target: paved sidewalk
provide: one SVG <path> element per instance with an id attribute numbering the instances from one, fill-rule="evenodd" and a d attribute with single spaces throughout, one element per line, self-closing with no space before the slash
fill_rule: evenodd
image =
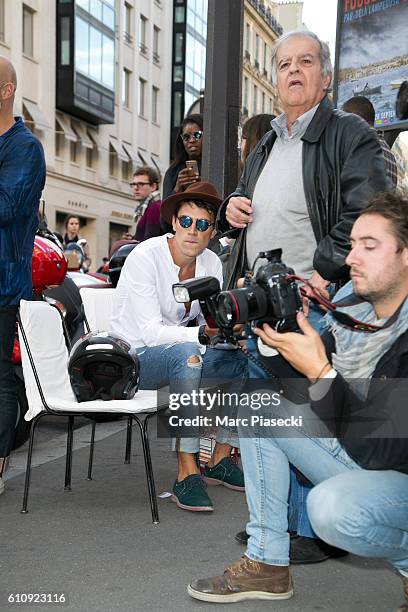
<path id="1" fill-rule="evenodd" d="M 140 440 L 135 429 L 131 465 L 123 464 L 125 437 L 125 421 L 98 425 L 97 430 L 104 437 L 96 444 L 93 482 L 86 481 L 89 426 L 79 428 L 73 433 L 80 446 L 74 451 L 72 492 L 64 492 L 64 438 L 49 445 L 40 436 L 37 466 L 33 470 L 28 515 L 20 515 L 24 478 L 21 471 L 24 448 L 15 458 L 5 494 L 0 497 L 2 537 L 0 569 L 0 611 L 7 612 L 12 610 L 96 612 L 167 611 L 171 612 L 212 611 L 221 607 L 192 600 L 185 592 L 189 579 L 218 574 L 226 564 L 237 559 L 244 551 L 233 539 L 234 534 L 244 526 L 247 514 L 244 494 L 217 487 L 209 489 L 216 508 L 213 514 L 191 513 L 180 510 L 168 499 L 159 501 L 160 525 L 152 526 Z M 282 602 L 245 602 L 221 608 L 231 612 L 246 611 L 306 612 L 325 610 L 332 612 L 393 612 L 402 601 L 401 581 L 382 562 L 350 557 L 321 564 L 294 568 L 295 598 Z M 156 477 L 157 494 L 170 490 L 175 476 L 175 463 L 166 440 L 154 440 L 155 421 L 151 423 L 153 464 Z M 12 605 L 7 603 L 8 593 L 64 593 L 69 601 L 64 605 Z"/>

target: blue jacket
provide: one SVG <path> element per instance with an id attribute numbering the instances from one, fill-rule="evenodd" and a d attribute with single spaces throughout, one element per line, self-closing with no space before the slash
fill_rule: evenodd
<path id="1" fill-rule="evenodd" d="M 14 125 L 0 137 L 0 307 L 19 303 L 20 299 L 30 299 L 32 294 L 31 263 L 35 233 L 38 225 L 38 212 L 39 202 L 45 181 L 45 161 L 42 145 L 34 135 L 25 125 L 19 116 Z"/>

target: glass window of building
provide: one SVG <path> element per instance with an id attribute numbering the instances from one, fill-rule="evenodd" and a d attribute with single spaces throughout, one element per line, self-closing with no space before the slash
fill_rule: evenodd
<path id="1" fill-rule="evenodd" d="M 153 86 L 152 89 L 152 122 L 155 123 L 159 123 L 158 116 L 159 91 L 158 87 Z"/>
<path id="2" fill-rule="evenodd" d="M 62 17 L 61 20 L 61 65 L 66 66 L 70 64 L 70 17 Z"/>
<path id="3" fill-rule="evenodd" d="M 262 92 L 262 113 L 265 113 L 266 111 L 266 97 L 265 92 Z"/>
<path id="4" fill-rule="evenodd" d="M 133 165 L 132 161 L 128 160 L 130 161 L 122 161 L 121 165 L 122 167 L 122 180 L 127 181 L 129 181 L 132 177 L 133 169 Z"/>
<path id="5" fill-rule="evenodd" d="M 65 146 L 65 138 L 64 133 L 61 127 L 57 121 L 55 121 L 55 153 L 56 157 L 61 158 L 65 157 L 64 156 Z"/>
<path id="6" fill-rule="evenodd" d="M 174 125 L 179 126 L 181 124 L 183 117 L 182 104 L 183 106 L 183 96 L 182 92 L 178 91 L 176 91 L 175 90 L 173 99 L 174 115 Z"/>
<path id="7" fill-rule="evenodd" d="M 249 91 L 249 87 L 248 78 L 246 77 L 244 77 L 244 90 L 243 101 L 243 105 L 245 109 L 248 109 L 248 103 Z"/>
<path id="8" fill-rule="evenodd" d="M 264 46 L 263 63 L 263 67 L 264 75 L 267 76 L 268 72 L 268 51 L 267 44 L 268 43 L 264 42 Z"/>
<path id="9" fill-rule="evenodd" d="M 102 83 L 109 87 L 109 88 L 114 89 L 115 73 L 114 40 L 104 34 L 103 33 L 102 50 Z"/>
<path id="10" fill-rule="evenodd" d="M 185 112 L 200 95 L 200 90 L 204 89 L 205 81 L 206 49 L 207 18 L 208 6 L 208 0 L 188 0 L 187 7 L 186 43 L 185 62 L 186 66 L 185 79 Z"/>
<path id="11" fill-rule="evenodd" d="M 96 149 L 95 147 L 93 148 L 86 148 L 86 167 L 89 169 L 93 169 L 95 165 L 96 153 Z"/>
<path id="12" fill-rule="evenodd" d="M 153 59 L 156 64 L 159 63 L 160 59 L 160 29 L 156 26 L 154 26 L 153 31 Z"/>
<path id="13" fill-rule="evenodd" d="M 254 115 L 257 114 L 258 100 L 258 89 L 256 85 L 254 85 L 253 96 L 253 113 Z"/>
<path id="14" fill-rule="evenodd" d="M 185 11 L 184 6 L 176 6 L 175 11 L 175 23 L 183 23 L 185 19 Z"/>
<path id="15" fill-rule="evenodd" d="M 177 33 L 175 39 L 175 63 L 182 63 L 184 58 L 183 49 L 184 41 L 184 37 L 183 33 Z"/>
<path id="16" fill-rule="evenodd" d="M 258 34 L 256 34 L 255 39 L 255 65 L 258 69 L 259 68 L 260 52 L 260 38 Z"/>
<path id="17" fill-rule="evenodd" d="M 111 4 L 109 0 L 103 4 L 103 14 L 102 18 L 103 24 L 112 30 L 116 29 L 115 28 L 115 17 L 114 4 L 111 5 L 113 6 L 108 6 L 108 4 Z"/>
<path id="18" fill-rule="evenodd" d="M 126 43 L 132 43 L 133 38 L 132 34 L 133 30 L 132 27 L 133 7 L 126 2 L 125 1 L 124 5 L 123 36 Z"/>
<path id="19" fill-rule="evenodd" d="M 131 103 L 130 99 L 131 77 L 131 73 L 128 69 L 124 68 L 122 74 L 122 103 L 124 107 L 130 108 Z"/>
<path id="20" fill-rule="evenodd" d="M 145 117 L 146 103 L 145 105 L 146 89 L 146 82 L 143 78 L 139 78 L 139 86 L 138 107 L 138 112 L 140 116 Z"/>
<path id="21" fill-rule="evenodd" d="M 146 17 L 142 15 L 140 15 L 139 30 L 139 45 L 140 51 L 144 54 L 148 53 L 147 52 L 147 23 L 148 21 Z"/>
<path id="22" fill-rule="evenodd" d="M 246 23 L 245 28 L 245 49 L 248 53 L 250 56 L 251 48 L 251 31 L 250 24 L 248 23 Z"/>
<path id="23" fill-rule="evenodd" d="M 116 178 L 117 174 L 118 163 L 116 151 L 113 148 L 111 144 L 109 146 L 109 176 L 113 178 Z"/>
<path id="24" fill-rule="evenodd" d="M 77 164 L 79 161 L 79 145 L 78 141 L 70 141 L 70 161 Z"/>
<path id="25" fill-rule="evenodd" d="M 34 11 L 26 5 L 23 5 L 23 41 L 22 39 L 23 47 L 23 53 L 29 57 L 33 57 L 34 53 Z"/>
<path id="26" fill-rule="evenodd" d="M 76 70 L 101 83 L 112 90 L 114 89 L 114 70 L 115 66 L 114 49 L 114 39 L 95 27 L 94 25 L 77 16 L 75 22 L 75 66 Z"/>

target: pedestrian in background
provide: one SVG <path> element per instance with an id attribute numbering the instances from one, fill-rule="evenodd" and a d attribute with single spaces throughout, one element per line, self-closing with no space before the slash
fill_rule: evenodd
<path id="1" fill-rule="evenodd" d="M 264 135 L 272 129 L 271 122 L 276 116 L 272 114 L 259 114 L 253 116 L 246 120 L 242 127 L 241 142 L 240 151 L 241 149 L 241 169 L 243 169 L 246 159 Z"/>
<path id="2" fill-rule="evenodd" d="M 161 202 L 159 189 L 160 181 L 159 171 L 147 165 L 138 167 L 135 171 L 130 186 L 132 190 L 133 196 L 137 203 L 135 210 L 136 231 L 132 239 L 136 240 L 141 242 L 150 238 L 161 235 L 162 231 L 160 225 L 160 210 Z"/>
<path id="3" fill-rule="evenodd" d="M 21 117 L 14 117 L 13 108 L 17 79 L 14 67 L 6 57 L 0 55 L 0 494 L 4 492 L 3 471 L 14 441 L 14 434 L 18 411 L 18 404 L 15 377 L 12 361 L 12 356 L 16 327 L 16 318 L 18 306 L 21 299 L 31 300 L 32 294 L 31 263 L 35 234 L 39 220 L 39 203 L 45 180 L 45 160 L 42 146 L 36 137 L 25 125 Z"/>
<path id="4" fill-rule="evenodd" d="M 346 101 L 342 106 L 342 110 L 348 113 L 352 113 L 364 119 L 371 128 L 375 131 L 383 152 L 386 172 L 393 184 L 394 188 L 397 186 L 398 176 L 398 169 L 395 157 L 386 141 L 378 132 L 374 130 L 375 114 L 375 110 L 370 100 L 364 96 L 354 96 Z"/>
<path id="5" fill-rule="evenodd" d="M 65 228 L 65 233 L 63 237 L 63 245 L 65 249 L 70 244 L 76 244 L 82 239 L 79 233 L 80 231 L 80 220 L 78 216 L 73 214 L 71 214 L 66 217 L 64 224 Z M 86 242 L 80 246 L 84 253 L 84 270 L 88 271 L 91 265 L 92 261 L 89 255 L 89 248 Z"/>
<path id="6" fill-rule="evenodd" d="M 163 182 L 163 200 L 174 193 L 178 193 L 183 191 L 192 184 L 200 180 L 202 155 L 203 123 L 203 118 L 202 114 L 192 114 L 185 117 L 181 125 L 175 141 L 174 155 L 174 159 L 165 174 Z M 172 227 L 161 217 L 161 223 L 162 227 L 165 232 L 172 232 Z M 185 162 L 196 162 L 196 169 L 187 166 L 190 164 Z"/>

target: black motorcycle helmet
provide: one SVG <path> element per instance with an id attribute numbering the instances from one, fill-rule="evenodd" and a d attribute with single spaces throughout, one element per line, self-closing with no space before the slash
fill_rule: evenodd
<path id="1" fill-rule="evenodd" d="M 114 288 L 117 286 L 122 268 L 127 257 L 130 253 L 140 241 L 133 240 L 124 242 L 122 241 L 118 241 L 118 245 L 116 249 L 114 244 L 112 251 L 109 263 L 109 272 L 108 272 L 110 281 Z"/>
<path id="2" fill-rule="evenodd" d="M 78 402 L 100 399 L 107 400 L 117 399 L 124 400 L 133 398 L 138 388 L 139 380 L 139 363 L 138 358 L 130 353 L 130 345 L 124 340 L 107 332 L 90 332 L 79 339 L 72 348 L 70 355 L 68 367 L 71 384 Z"/>

